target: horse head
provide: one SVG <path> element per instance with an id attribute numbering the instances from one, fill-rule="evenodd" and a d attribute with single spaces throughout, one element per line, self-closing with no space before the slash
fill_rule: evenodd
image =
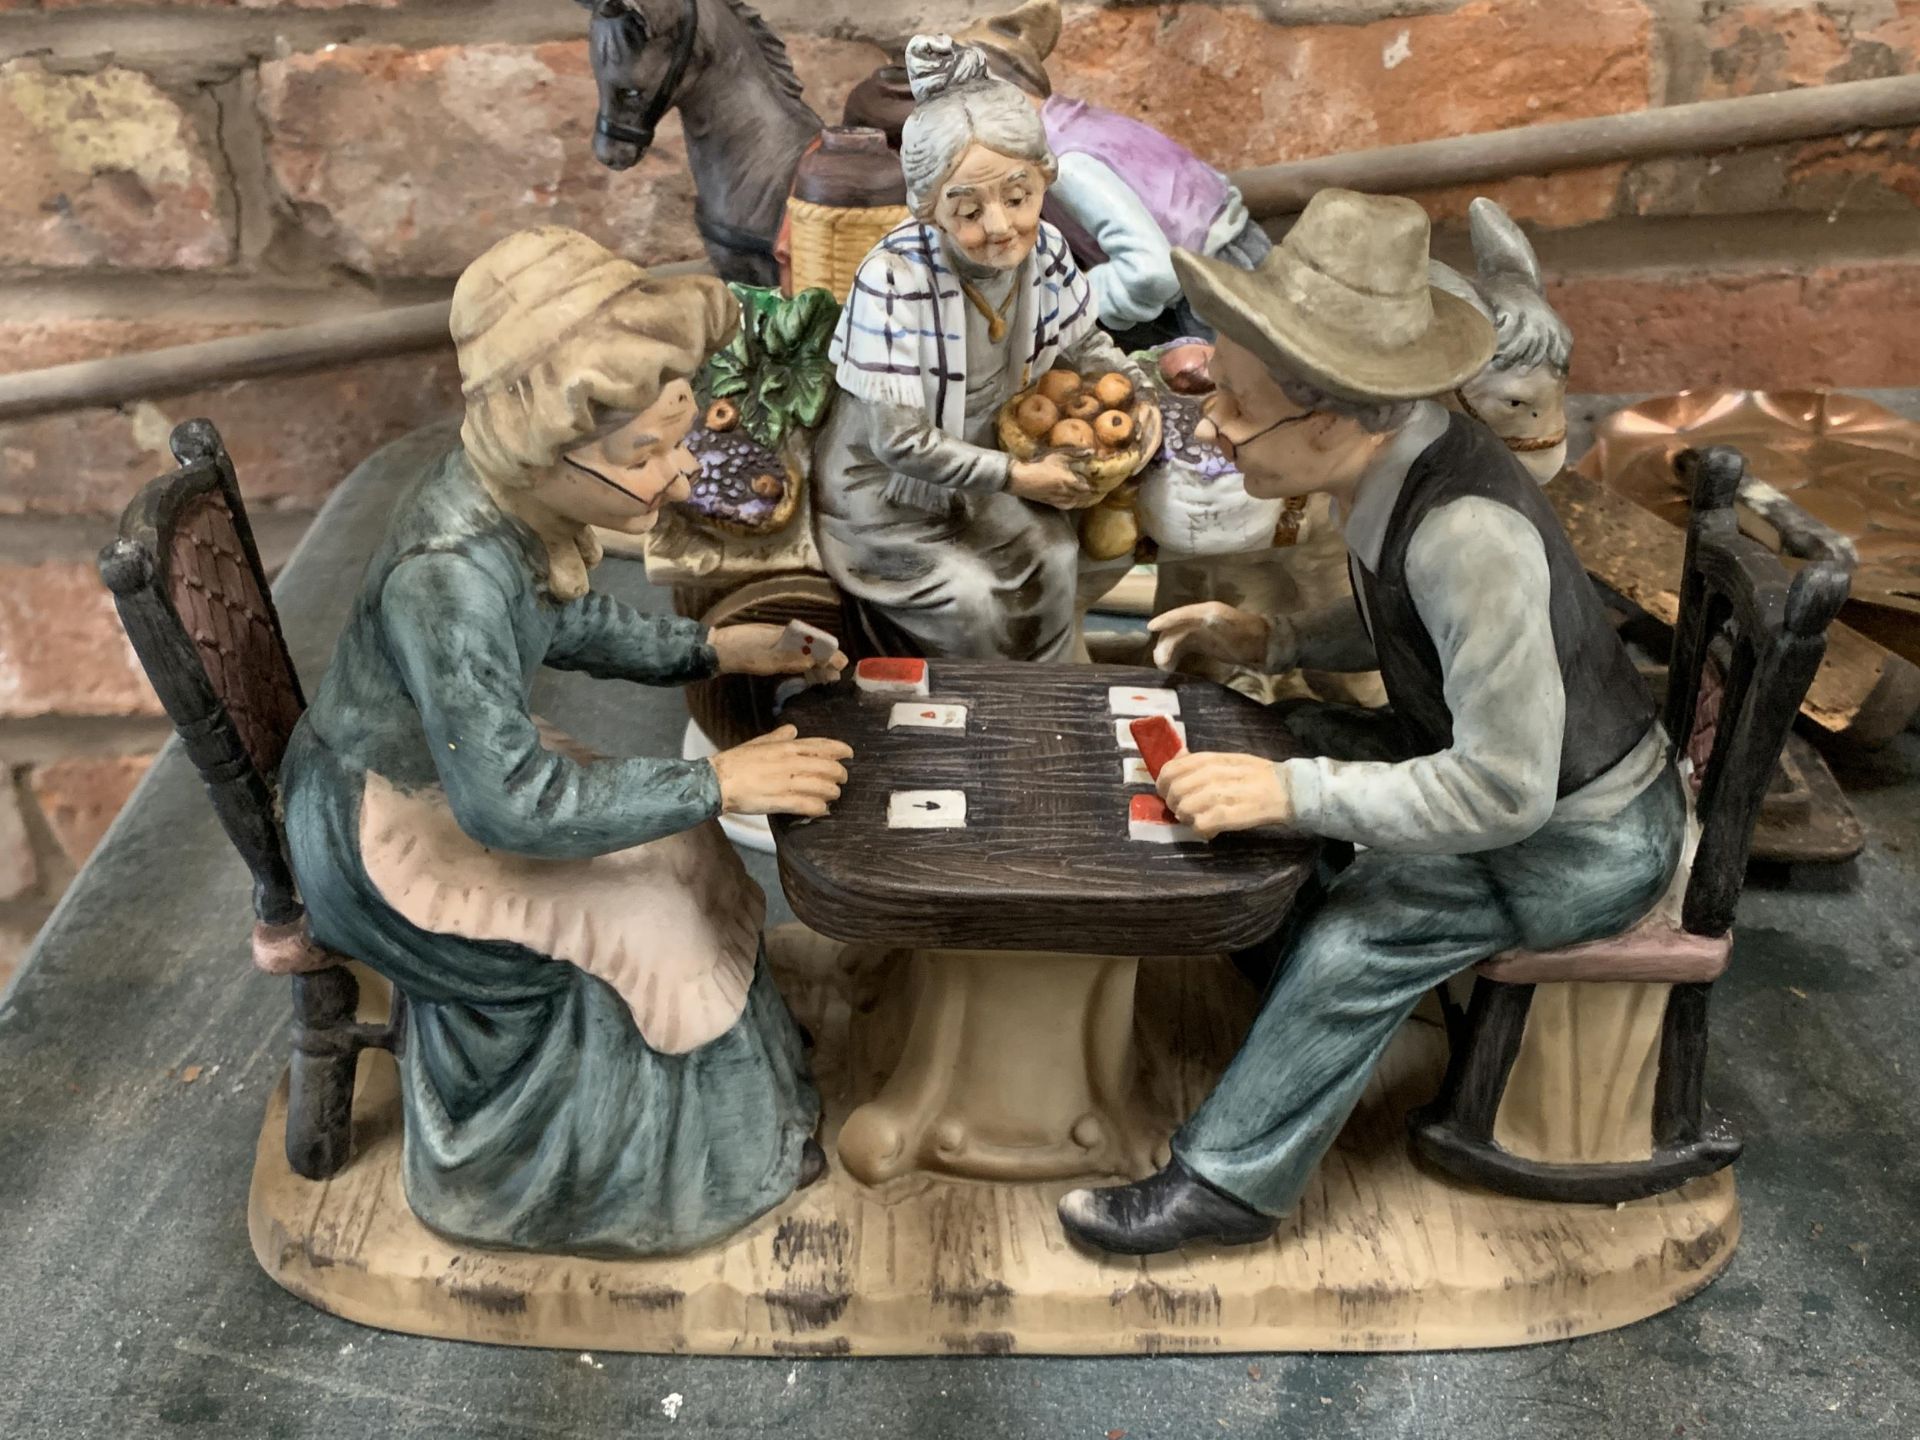
<path id="1" fill-rule="evenodd" d="M 1460 387 L 1457 398 L 1464 409 L 1484 420 L 1541 482 L 1552 478 L 1564 463 L 1567 427 L 1565 405 L 1572 340 L 1570 331 L 1545 298 L 1544 283 L 1535 252 L 1522 231 L 1496 202 L 1481 196 L 1472 202 L 1468 216 L 1476 275 L 1470 280 L 1435 262 L 1432 278 L 1435 285 L 1470 301 L 1496 325 L 1496 353 L 1486 369 Z"/>
<path id="2" fill-rule="evenodd" d="M 588 45 L 599 96 L 594 139 L 595 158 L 613 170 L 624 170 L 638 163 L 651 145 L 657 125 L 676 101 L 693 54 L 699 19 L 698 0 L 578 0 L 592 15 Z"/>

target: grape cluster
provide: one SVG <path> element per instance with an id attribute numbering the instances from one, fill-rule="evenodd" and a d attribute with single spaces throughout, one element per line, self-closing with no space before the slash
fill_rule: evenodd
<path id="1" fill-rule="evenodd" d="M 754 492 L 751 481 L 759 475 L 784 473 L 778 457 L 741 431 L 716 433 L 703 428 L 694 432 L 686 443 L 701 462 L 701 475 L 691 483 L 690 507 L 699 512 L 750 519 L 775 508 L 779 496 L 763 497 Z"/>
<path id="2" fill-rule="evenodd" d="M 1195 432 L 1203 413 L 1203 398 L 1163 390 L 1160 398 L 1167 455 L 1176 462 L 1210 479 L 1219 478 L 1236 473 L 1235 468 L 1215 446 L 1195 439 Z"/>

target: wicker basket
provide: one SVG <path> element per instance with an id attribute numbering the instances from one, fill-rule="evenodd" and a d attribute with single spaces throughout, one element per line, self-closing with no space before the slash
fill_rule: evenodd
<path id="1" fill-rule="evenodd" d="M 1031 387 L 1006 402 L 998 413 L 996 427 L 1001 448 L 1017 460 L 1026 461 L 1045 453 L 1057 453 L 1066 457 L 1072 468 L 1092 481 L 1093 490 L 1079 508 L 1089 508 L 1103 500 L 1139 470 L 1143 458 L 1140 446 L 1136 443 L 1124 449 L 1097 451 L 1055 450 L 1044 445 L 1020 426 L 1016 416 L 1018 405 L 1038 387 Z M 1133 409 L 1136 436 L 1145 433 L 1149 420 L 1159 409 L 1144 386 L 1136 397 Z"/>
<path id="2" fill-rule="evenodd" d="M 789 198 L 792 291 L 796 294 L 808 288 L 826 288 L 842 305 L 848 300 L 859 265 L 886 234 L 910 216 L 906 206 L 841 207 L 810 202 L 796 198 Z"/>

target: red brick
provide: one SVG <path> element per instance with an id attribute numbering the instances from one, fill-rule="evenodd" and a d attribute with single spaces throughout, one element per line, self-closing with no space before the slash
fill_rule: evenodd
<path id="1" fill-rule="evenodd" d="M 0 255 L 7 264 L 64 268 L 106 265 L 147 269 L 196 270 L 225 264 L 234 252 L 225 212 L 228 204 L 210 144 L 187 109 L 144 74 L 112 66 L 90 75 L 57 75 L 26 59 L 0 64 Z"/>
<path id="2" fill-rule="evenodd" d="M 1796 87 L 1910 72 L 1920 39 L 1920 0 L 1893 0 L 1892 4 L 1796 6 L 1789 8 L 1755 4 L 1718 8 L 1704 29 L 1709 61 L 1698 99 L 1765 93 Z"/>
<path id="3" fill-rule="evenodd" d="M 389 9 L 398 7 L 402 0 L 112 0 L 116 8 L 175 8 L 271 10 L 276 9 L 336 9 L 354 6 Z M 48 11 L 101 8 L 106 0 L 39 0 L 40 7 Z M 7 7 L 0 0 L 0 10 Z"/>
<path id="4" fill-rule="evenodd" d="M 31 771 L 28 783 L 53 834 L 75 867 L 84 864 L 152 763 L 153 754 L 117 757 L 79 757 L 42 764 Z"/>
<path id="5" fill-rule="evenodd" d="M 379 274 L 454 275 L 489 244 L 518 228 L 563 223 L 583 230 L 641 260 L 659 263 L 703 254 L 693 223 L 693 187 L 677 115 L 662 125 L 650 154 L 631 171 L 611 173 L 593 158 L 590 138 L 598 99 L 583 40 L 532 45 L 491 44 L 412 51 L 390 46 L 349 46 L 267 62 L 261 71 L 261 100 L 272 172 L 304 223 L 357 269 Z M 812 38 L 794 44 L 795 61 L 836 116 L 846 91 L 882 59 L 869 44 Z"/>
<path id="6" fill-rule="evenodd" d="M 233 454 L 245 496 L 254 504 L 312 507 L 373 450 L 406 432 L 458 411 L 457 373 L 450 350 L 371 361 L 307 374 L 238 382 L 113 410 L 97 409 L 0 424 L 0 514 L 116 513 L 145 481 L 171 467 L 166 441 L 173 423 L 200 415 L 214 420 Z M 243 328 L 172 322 L 87 319 L 55 324 L 0 323 L 0 370 L 25 369 L 214 338 Z"/>
<path id="7" fill-rule="evenodd" d="M 1790 272 L 1681 276 L 1592 276 L 1553 283 L 1550 295 L 1576 336 L 1571 386 L 1575 391 L 1598 393 L 1668 391 L 1697 386 L 1783 389 L 1911 385 L 1920 372 L 1920 263 L 1891 262 Z"/>
<path id="8" fill-rule="evenodd" d="M 1629 181 L 1624 211 L 1641 214 L 1738 214 L 1777 209 L 1834 213 L 1867 210 L 1908 212 L 1920 201 L 1920 133 L 1909 127 L 1747 149 L 1709 157 L 1681 157 L 1636 165 Z M 1920 44 L 1920 0 L 1893 0 L 1889 4 L 1779 8 L 1749 4 L 1720 11 L 1705 27 L 1706 62 L 1697 88 L 1674 99 L 1720 99 L 1915 71 Z"/>
<path id="9" fill-rule="evenodd" d="M 15 900 L 36 888 L 39 882 L 39 868 L 16 788 L 11 775 L 4 767 L 0 767 L 0 902 Z"/>
<path id="10" fill-rule="evenodd" d="M 0 566 L 0 719 L 50 716 L 157 716 L 161 711 L 122 631 L 110 596 L 92 562 L 50 562 L 37 566 Z"/>
<path id="11" fill-rule="evenodd" d="M 1151 121 L 1219 166 L 1230 169 L 1380 146 L 1645 108 L 1654 88 L 1650 13 L 1639 0 L 1472 0 L 1451 11 L 1357 25 L 1274 25 L 1254 6 L 1134 6 L 1073 12 L 1052 67 L 1057 88 Z M 1476 193 L 1492 194 L 1523 220 L 1572 225 L 1611 214 L 1623 166 L 1423 195 L 1439 217 L 1453 217 Z"/>
<path id="12" fill-rule="evenodd" d="M 222 337 L 258 327 L 234 324 L 218 325 L 185 318 L 128 319 L 103 316 L 83 316 L 55 319 L 23 320 L 0 316 L 0 374 L 24 371 Z"/>
<path id="13" fill-rule="evenodd" d="M 0 992 L 4 992 L 35 937 L 35 931 L 18 924 L 0 923 Z"/>
<path id="14" fill-rule="evenodd" d="M 848 93 L 890 58 L 884 50 L 874 44 L 803 34 L 790 34 L 785 37 L 794 66 L 802 82 L 807 103 L 830 124 L 841 123 Z"/>

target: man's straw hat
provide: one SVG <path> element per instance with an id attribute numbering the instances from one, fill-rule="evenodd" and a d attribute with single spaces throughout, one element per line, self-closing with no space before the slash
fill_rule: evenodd
<path id="1" fill-rule="evenodd" d="M 1252 272 L 1184 250 L 1173 251 L 1175 268 L 1189 303 L 1202 318 L 1276 369 L 1345 399 L 1390 401 L 1429 397 L 1452 390 L 1484 368 L 1494 352 L 1493 325 L 1467 302 L 1429 285 L 1429 220 L 1415 201 L 1328 188 L 1315 195 L 1287 235 Z"/>
<path id="2" fill-rule="evenodd" d="M 1045 63 L 1061 36 L 1062 22 L 1059 0 L 1027 0 L 1015 10 L 974 24 L 955 34 L 956 44 L 977 46 L 985 50 L 1012 79 L 1037 95 L 1051 95 L 1051 85 Z"/>

